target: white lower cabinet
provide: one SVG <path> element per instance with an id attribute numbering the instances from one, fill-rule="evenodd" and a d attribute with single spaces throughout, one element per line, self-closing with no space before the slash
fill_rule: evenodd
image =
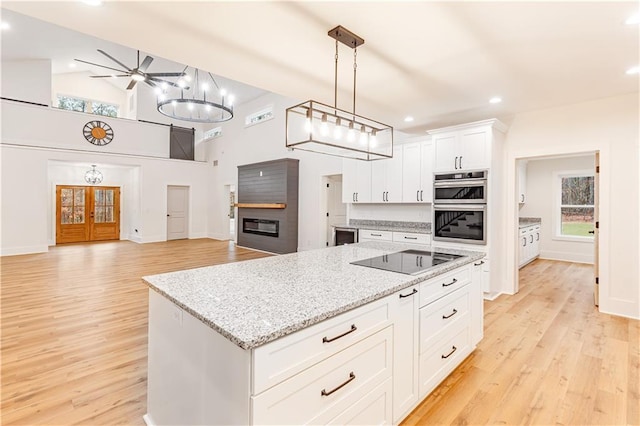
<path id="1" fill-rule="evenodd" d="M 400 422 L 415 406 L 419 399 L 418 390 L 418 358 L 419 324 L 418 309 L 419 305 L 418 286 L 408 288 L 393 295 L 389 303 L 390 311 L 394 329 L 393 374 L 393 419 L 394 423 Z"/>
<path id="2" fill-rule="evenodd" d="M 520 228 L 519 229 L 519 267 L 522 267 L 531 262 L 540 255 L 540 247 L 541 225 L 532 225 Z"/>
<path id="3" fill-rule="evenodd" d="M 392 424 L 392 399 L 393 389 L 391 377 L 385 381 L 352 405 L 346 410 L 328 422 L 326 424 L 333 425 L 388 425 Z"/>
<path id="4" fill-rule="evenodd" d="M 389 327 L 376 333 L 296 375 L 276 386 L 252 398 L 253 424 L 323 424 L 327 423 L 354 405 L 373 388 L 392 376 L 392 357 L 393 329 Z"/>

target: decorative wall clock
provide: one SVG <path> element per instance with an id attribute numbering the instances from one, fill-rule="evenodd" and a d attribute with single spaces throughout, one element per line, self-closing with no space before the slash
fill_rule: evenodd
<path id="1" fill-rule="evenodd" d="M 105 145 L 111 142 L 114 136 L 113 129 L 109 125 L 104 122 L 95 120 L 97 121 L 91 121 L 86 124 L 83 129 L 83 134 L 86 140 L 91 143 L 95 145 L 100 146 Z"/>

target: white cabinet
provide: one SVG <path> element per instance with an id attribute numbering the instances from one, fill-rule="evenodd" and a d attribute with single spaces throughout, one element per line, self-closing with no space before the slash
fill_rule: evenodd
<path id="1" fill-rule="evenodd" d="M 393 233 L 390 231 L 382 231 L 363 229 L 359 229 L 358 233 L 359 237 L 358 242 L 372 241 L 393 241 Z"/>
<path id="2" fill-rule="evenodd" d="M 476 126 L 471 125 L 455 130 L 445 131 L 441 133 L 437 130 L 429 133 L 433 135 L 433 140 L 435 148 L 435 172 L 461 171 L 481 169 L 487 169 L 491 167 L 492 131 L 492 126 L 485 123 L 481 123 Z"/>
<path id="3" fill-rule="evenodd" d="M 366 203 L 371 202 L 371 163 L 366 161 L 345 159 L 343 162 L 343 186 L 342 199 L 343 203 Z"/>
<path id="4" fill-rule="evenodd" d="M 389 306 L 394 327 L 393 377 L 393 424 L 399 423 L 414 407 L 418 400 L 418 335 L 419 329 L 418 312 L 418 285 L 404 289 L 392 296 Z"/>
<path id="5" fill-rule="evenodd" d="M 429 234 L 410 233 L 404 232 L 399 232 L 393 231 L 392 241 L 396 242 L 400 242 L 404 243 L 422 245 L 431 245 L 431 235 Z"/>
<path id="6" fill-rule="evenodd" d="M 472 274 L 472 280 L 470 293 L 471 315 L 472 319 L 483 318 L 484 314 L 483 305 L 483 292 L 485 288 L 484 280 L 488 277 L 488 272 L 483 271 L 487 262 L 484 258 L 473 263 Z M 475 320 L 471 322 L 471 340 L 472 346 L 477 345 L 483 337 L 483 321 Z"/>
<path id="7" fill-rule="evenodd" d="M 521 205 L 526 202 L 526 189 L 527 167 L 527 162 L 524 160 L 519 160 L 518 165 L 518 172 L 517 176 L 518 180 L 518 201 Z"/>
<path id="8" fill-rule="evenodd" d="M 371 202 L 374 203 L 402 202 L 402 194 L 403 188 L 402 184 L 403 156 L 403 152 L 401 148 L 397 147 L 393 149 L 393 158 L 371 161 Z"/>
<path id="9" fill-rule="evenodd" d="M 433 200 L 433 168 L 434 154 L 433 143 L 430 141 L 407 144 L 403 146 L 402 187 L 402 202 L 407 203 L 431 203 Z"/>
<path id="10" fill-rule="evenodd" d="M 533 225 L 519 228 L 519 267 L 522 267 L 529 263 L 540 255 L 541 225 Z"/>

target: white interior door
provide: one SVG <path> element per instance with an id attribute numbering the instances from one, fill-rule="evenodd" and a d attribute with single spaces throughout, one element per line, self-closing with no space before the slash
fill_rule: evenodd
<path id="1" fill-rule="evenodd" d="M 167 186 L 167 240 L 184 239 L 188 238 L 188 216 L 189 194 L 189 188 L 185 186 Z"/>

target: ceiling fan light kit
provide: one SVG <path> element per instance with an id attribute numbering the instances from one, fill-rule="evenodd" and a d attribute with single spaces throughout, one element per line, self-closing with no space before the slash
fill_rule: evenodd
<path id="1" fill-rule="evenodd" d="M 357 47 L 365 43 L 363 39 L 341 26 L 337 26 L 328 32 L 329 36 L 335 39 L 334 105 L 332 106 L 312 100 L 290 107 L 286 111 L 286 147 L 330 155 L 367 161 L 393 158 L 393 127 L 356 114 L 356 93 Z M 349 111 L 337 108 L 338 41 L 354 50 L 353 83 L 353 110 Z"/>

